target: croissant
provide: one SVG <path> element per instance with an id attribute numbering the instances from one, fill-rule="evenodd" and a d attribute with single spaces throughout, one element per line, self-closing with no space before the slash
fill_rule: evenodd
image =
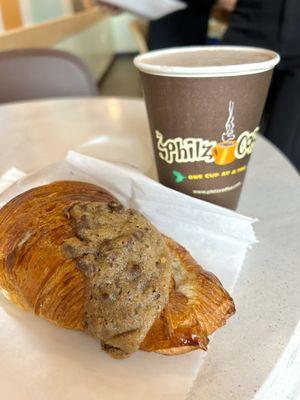
<path id="1" fill-rule="evenodd" d="M 154 226 L 136 210 L 127 210 L 107 191 L 89 183 L 70 181 L 60 181 L 29 190 L 8 202 L 0 211 L 0 289 L 15 304 L 44 318 L 60 327 L 85 331 L 101 341 L 103 349 L 116 358 L 124 358 L 139 349 L 169 355 L 181 354 L 198 349 L 207 350 L 208 336 L 224 324 L 235 311 L 234 302 L 215 276 L 203 270 L 185 249 L 171 239 L 159 233 Z"/>

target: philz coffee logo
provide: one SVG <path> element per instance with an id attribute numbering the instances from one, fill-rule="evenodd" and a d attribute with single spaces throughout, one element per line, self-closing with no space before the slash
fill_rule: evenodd
<path id="1" fill-rule="evenodd" d="M 178 137 L 174 139 L 170 139 L 164 140 L 163 134 L 156 129 L 156 134 L 158 153 L 160 158 L 169 164 L 175 163 L 201 162 L 210 163 L 214 163 L 218 165 L 227 165 L 252 153 L 257 133 L 259 132 L 259 126 L 252 132 L 246 131 L 242 133 L 236 138 L 234 131 L 235 127 L 234 122 L 234 101 L 229 101 L 229 115 L 225 127 L 225 131 L 220 137 L 220 142 L 199 138 L 184 138 Z"/>

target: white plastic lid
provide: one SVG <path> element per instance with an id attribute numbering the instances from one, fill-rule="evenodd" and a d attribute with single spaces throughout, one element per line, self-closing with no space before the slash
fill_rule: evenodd
<path id="1" fill-rule="evenodd" d="M 136 57 L 134 61 L 135 66 L 141 71 L 150 74 L 155 75 L 175 77 L 214 77 L 244 75 L 259 73 L 273 69 L 280 62 L 280 57 L 276 52 L 266 49 L 253 47 L 239 46 L 207 46 L 181 47 L 152 51 Z"/>

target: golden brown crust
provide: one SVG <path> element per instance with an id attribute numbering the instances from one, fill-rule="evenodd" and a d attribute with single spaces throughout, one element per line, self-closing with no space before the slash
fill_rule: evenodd
<path id="1" fill-rule="evenodd" d="M 173 347 L 165 349 L 156 350 L 155 352 L 160 354 L 165 355 L 172 356 L 185 354 L 195 350 L 199 350 L 199 346 L 183 346 L 179 347 Z"/>
<path id="2" fill-rule="evenodd" d="M 206 350 L 209 341 L 208 336 L 221 326 L 225 324 L 227 319 L 235 312 L 234 304 L 232 299 L 222 286 L 219 280 L 212 274 L 204 270 L 191 256 L 186 249 L 175 242 L 171 239 L 166 237 L 166 241 L 173 257 L 173 270 L 174 284 L 170 294 L 169 302 L 160 316 L 152 326 L 141 346 L 141 349 L 147 351 L 154 351 L 162 354 L 169 355 L 182 354 L 193 350 L 200 349 Z"/>
<path id="3" fill-rule="evenodd" d="M 84 275 L 76 268 L 74 260 L 68 259 L 61 254 L 61 246 L 64 241 L 73 235 L 72 228 L 65 215 L 64 210 L 79 201 L 115 201 L 112 195 L 97 186 L 81 182 L 62 181 L 32 189 L 19 195 L 4 206 L 0 211 L 0 285 L 9 295 L 13 302 L 24 308 L 32 310 L 37 314 L 60 326 L 75 329 L 83 329 L 83 321 L 86 283 Z"/>
<path id="4" fill-rule="evenodd" d="M 91 184 L 81 182 L 61 181 L 36 188 L 21 194 L 5 205 L 0 211 L 0 285 L 8 294 L 12 301 L 24 308 L 32 311 L 61 327 L 84 330 L 84 309 L 87 284 L 85 276 L 76 266 L 76 262 L 65 257 L 61 250 L 62 243 L 74 235 L 72 226 L 64 212 L 77 202 L 100 201 L 109 202 L 117 200 L 113 196 L 101 188 Z M 182 354 L 197 349 L 206 349 L 209 335 L 225 323 L 234 312 L 234 303 L 217 278 L 202 269 L 184 248 L 168 238 L 164 238 L 172 254 L 173 283 L 168 304 L 152 326 L 141 346 L 141 350 L 157 352 L 168 355 Z"/>

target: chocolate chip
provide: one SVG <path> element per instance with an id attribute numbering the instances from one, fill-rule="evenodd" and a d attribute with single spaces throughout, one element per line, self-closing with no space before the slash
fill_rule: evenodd
<path id="1" fill-rule="evenodd" d="M 108 293 L 104 292 L 101 293 L 101 297 L 103 300 L 107 300 L 111 297 L 110 296 Z"/>
<path id="2" fill-rule="evenodd" d="M 62 248 L 64 253 L 66 257 L 71 258 L 76 258 L 78 255 L 77 248 L 68 243 L 65 243 Z"/>
<path id="3" fill-rule="evenodd" d="M 113 202 L 108 203 L 108 205 L 107 205 L 110 210 L 114 212 L 119 212 L 123 210 L 123 206 L 120 203 L 112 201 Z"/>
<path id="4" fill-rule="evenodd" d="M 80 220 L 78 224 L 78 229 L 86 229 L 90 228 L 90 225 L 88 216 L 85 214 L 83 214 L 80 218 Z"/>
<path id="5" fill-rule="evenodd" d="M 86 204 L 80 204 L 77 206 L 81 209 L 80 210 L 85 212 L 88 211 L 88 205 Z"/>
<path id="6" fill-rule="evenodd" d="M 133 233 L 133 237 L 139 241 L 143 239 L 142 238 L 144 237 L 144 235 L 143 231 L 139 230 L 138 230 Z"/>
<path id="7" fill-rule="evenodd" d="M 79 260 L 77 264 L 77 267 L 81 270 L 85 272 L 88 268 L 89 266 L 87 260 L 84 258 L 83 258 Z"/>
<path id="8" fill-rule="evenodd" d="M 110 240 L 108 239 L 104 239 L 101 244 L 101 253 L 106 253 L 112 251 L 114 247 L 114 243 Z M 117 256 L 115 252 L 112 252 L 109 257 L 111 260 L 111 261 L 115 260 Z"/>
<path id="9" fill-rule="evenodd" d="M 137 264 L 131 264 L 131 262 L 128 266 L 128 268 L 129 276 L 130 280 L 134 280 L 139 278 L 141 276 L 142 270 L 141 272 L 141 267 Z"/>
<path id="10" fill-rule="evenodd" d="M 75 237 L 71 238 L 69 238 L 62 246 L 62 251 L 64 255 L 68 258 L 76 258 L 89 253 L 89 248 L 82 241 Z"/>
<path id="11" fill-rule="evenodd" d="M 83 214 L 80 219 L 80 222 L 84 224 L 88 224 L 89 222 L 88 216 L 85 214 Z"/>

